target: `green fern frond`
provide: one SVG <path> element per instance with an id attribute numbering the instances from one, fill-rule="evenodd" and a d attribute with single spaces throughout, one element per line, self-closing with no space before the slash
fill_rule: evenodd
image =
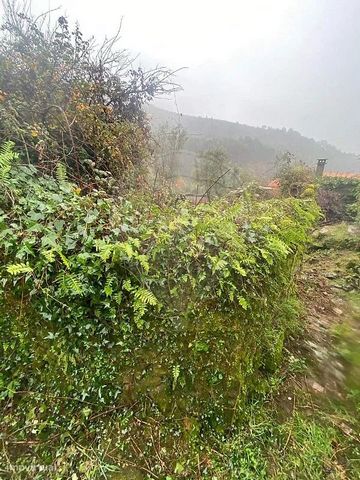
<path id="1" fill-rule="evenodd" d="M 63 183 L 67 181 L 67 174 L 66 167 L 63 163 L 59 162 L 58 161 L 56 168 L 56 178 L 59 183 Z"/>
<path id="2" fill-rule="evenodd" d="M 55 261 L 55 252 L 56 250 L 52 248 L 53 249 L 45 250 L 44 250 L 41 252 L 42 254 L 49 263 L 51 263 Z"/>
<path id="3" fill-rule="evenodd" d="M 56 250 L 63 263 L 66 267 L 66 268 L 70 268 L 70 264 L 71 265 L 69 260 L 65 256 L 60 249 L 58 249 Z"/>
<path id="4" fill-rule="evenodd" d="M 134 297 L 136 301 L 145 305 L 149 304 L 150 305 L 156 305 L 158 302 L 154 294 L 150 291 L 144 288 L 140 288 L 135 292 Z"/>
<path id="5" fill-rule="evenodd" d="M 273 252 L 284 258 L 288 255 L 290 250 L 288 246 L 285 242 L 278 238 L 274 236 L 270 236 L 272 237 L 268 237 L 268 245 Z"/>
<path id="6" fill-rule="evenodd" d="M 133 258 L 134 252 L 133 247 L 130 241 L 128 242 L 120 242 L 115 245 L 114 250 L 114 257 L 117 258 L 122 258 L 125 256 L 129 259 Z"/>
<path id="7" fill-rule="evenodd" d="M 13 151 L 14 143 L 9 141 L 0 146 L 0 181 L 6 181 L 8 179 L 9 173 L 11 169 L 12 161 L 18 158 L 18 154 Z"/>
<path id="8" fill-rule="evenodd" d="M 113 290 L 113 285 L 115 278 L 114 276 L 109 276 L 106 280 L 105 285 L 103 291 L 107 297 L 108 297 L 112 296 Z"/>
<path id="9" fill-rule="evenodd" d="M 180 373 L 180 366 L 178 365 L 174 365 L 172 369 L 172 374 L 173 380 L 172 384 L 173 390 L 175 389 Z"/>
<path id="10" fill-rule="evenodd" d="M 213 272 L 218 271 L 224 269 L 227 265 L 227 261 L 226 261 L 223 259 L 216 257 L 209 256 L 209 258 L 212 264 L 212 270 Z"/>
<path id="11" fill-rule="evenodd" d="M 247 310 L 249 306 L 249 304 L 248 302 L 243 296 L 239 295 L 238 294 L 237 298 L 239 305 L 245 310 Z"/>
<path id="12" fill-rule="evenodd" d="M 14 264 L 7 266 L 7 272 L 11 274 L 12 275 L 17 275 L 26 273 L 30 273 L 34 270 L 28 265 L 23 263 L 18 263 L 20 264 Z"/>
<path id="13" fill-rule="evenodd" d="M 142 328 L 143 324 L 143 320 L 142 319 L 147 310 L 148 305 L 156 305 L 158 302 L 154 294 L 150 291 L 141 287 L 136 290 L 134 294 L 134 298 L 133 307 L 135 315 L 135 322 L 138 328 Z"/>
<path id="14" fill-rule="evenodd" d="M 112 253 L 114 248 L 114 244 L 108 244 L 102 240 L 96 240 L 95 243 L 96 250 L 97 250 L 101 259 L 105 262 L 109 259 Z"/>
<path id="15" fill-rule="evenodd" d="M 140 264 L 143 268 L 146 273 L 148 273 L 150 267 L 149 266 L 148 258 L 146 255 L 140 254 L 136 256 L 136 257 Z"/>
<path id="16" fill-rule="evenodd" d="M 119 305 L 121 304 L 122 298 L 122 292 L 119 292 L 115 294 L 114 297 L 115 302 Z"/>
<path id="17" fill-rule="evenodd" d="M 130 279 L 126 279 L 123 283 L 123 289 L 129 292 L 132 291 L 133 288 L 131 284 L 131 280 Z"/>
<path id="18" fill-rule="evenodd" d="M 69 273 L 61 272 L 58 276 L 57 281 L 59 282 L 60 288 L 63 294 L 81 295 L 84 293 L 84 290 L 80 280 L 74 273 Z"/>
<path id="19" fill-rule="evenodd" d="M 144 304 L 139 303 L 135 302 L 133 305 L 135 316 L 134 314 L 134 319 L 136 326 L 140 329 L 142 328 L 144 323 L 143 318 L 146 312 L 146 305 Z"/>

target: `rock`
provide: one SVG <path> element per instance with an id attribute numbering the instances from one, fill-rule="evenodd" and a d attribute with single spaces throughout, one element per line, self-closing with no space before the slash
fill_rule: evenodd
<path id="1" fill-rule="evenodd" d="M 343 432 L 344 433 L 349 436 L 352 436 L 354 432 L 353 432 L 352 428 L 347 425 L 346 424 L 342 422 L 339 426 L 340 428 Z"/>
<path id="2" fill-rule="evenodd" d="M 336 315 L 342 315 L 343 313 L 343 311 L 339 308 L 335 307 L 334 306 L 333 311 Z"/>
<path id="3" fill-rule="evenodd" d="M 334 377 L 338 380 L 336 381 L 343 383 L 345 380 L 345 376 L 342 371 L 341 371 L 338 369 L 334 369 L 333 372 Z"/>
<path id="4" fill-rule="evenodd" d="M 337 274 L 334 272 L 329 272 L 331 271 L 327 272 L 324 275 L 325 277 L 329 279 L 333 279 L 337 278 Z"/>
<path id="5" fill-rule="evenodd" d="M 356 235 L 360 234 L 360 228 L 356 225 L 349 225 L 347 230 L 349 234 Z"/>
<path id="6" fill-rule="evenodd" d="M 335 362 L 334 360 L 334 365 L 336 369 L 342 371 L 340 370 L 344 370 L 344 366 L 341 362 L 336 360 Z"/>
<path id="7" fill-rule="evenodd" d="M 320 393 L 324 393 L 325 390 L 323 386 L 322 386 L 318 383 L 314 381 L 311 386 L 311 387 L 315 392 Z"/>
<path id="8" fill-rule="evenodd" d="M 114 480 L 143 480 L 144 476 L 141 471 L 135 468 L 131 467 L 125 467 L 120 469 L 117 473 L 110 474 L 109 479 Z"/>

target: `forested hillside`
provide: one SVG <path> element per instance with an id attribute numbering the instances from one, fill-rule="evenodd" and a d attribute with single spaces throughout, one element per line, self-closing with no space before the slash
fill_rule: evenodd
<path id="1" fill-rule="evenodd" d="M 199 117 L 175 113 L 150 106 L 149 112 L 154 130 L 167 123 L 171 127 L 179 124 L 185 129 L 188 138 L 180 154 L 180 165 L 181 173 L 188 174 L 192 171 L 196 154 L 201 151 L 217 146 L 223 147 L 233 162 L 256 173 L 267 174 L 273 173 L 273 166 L 276 156 L 288 151 L 292 153 L 310 165 L 315 165 L 316 158 L 328 158 L 328 170 L 349 171 L 358 171 L 360 167 L 360 160 L 355 154 L 345 153 L 324 141 L 320 142 L 303 136 L 298 132 L 291 129 L 276 129 L 269 127 L 255 127 L 216 119 Z"/>

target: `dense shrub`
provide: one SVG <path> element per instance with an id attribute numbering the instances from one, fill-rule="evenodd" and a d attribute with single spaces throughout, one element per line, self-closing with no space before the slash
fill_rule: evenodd
<path id="1" fill-rule="evenodd" d="M 337 222 L 343 220 L 346 214 L 345 210 L 345 206 L 342 201 L 340 193 L 335 191 L 324 188 L 319 188 L 317 194 L 317 201 L 324 215 L 324 221 L 329 222 Z"/>
<path id="2" fill-rule="evenodd" d="M 359 225 L 360 223 L 360 182 L 357 188 L 357 192 L 356 194 L 357 198 L 356 201 L 354 205 L 354 209 L 356 213 L 356 220 Z"/>
<path id="3" fill-rule="evenodd" d="M 230 191 L 235 189 L 241 186 L 241 182 L 239 178 L 239 168 L 232 164 L 225 150 L 218 147 L 206 151 L 200 152 L 197 157 L 195 164 L 195 180 L 197 188 L 200 186 L 200 190 L 202 193 L 206 193 L 206 197 L 209 201 L 213 198 L 219 197 L 224 195 Z"/>
<path id="4" fill-rule="evenodd" d="M 313 169 L 311 168 L 303 162 L 297 159 L 294 155 L 289 152 L 287 152 L 277 158 L 276 175 L 280 183 L 280 187 L 282 195 L 286 196 L 301 197 L 309 188 L 313 188 L 315 181 L 315 175 Z"/>
<path id="5" fill-rule="evenodd" d="M 30 14 L 30 9 L 19 8 L 12 1 L 4 3 L 5 12 L 2 22 L 0 41 L 0 143 L 11 138 L 22 151 L 26 151 L 28 161 L 36 164 L 48 173 L 53 174 L 59 161 L 68 165 L 69 175 L 81 184 L 129 187 L 130 179 L 138 182 L 149 155 L 149 128 L 142 106 L 157 95 L 173 91 L 175 86 L 170 80 L 171 74 L 167 69 L 157 68 L 147 71 L 133 67 L 132 60 L 124 49 L 118 49 L 119 35 L 106 41 L 98 48 L 92 39 L 84 39 L 78 26 L 72 28 L 67 19 L 61 15 L 53 26 L 48 13 L 37 17 Z"/>
<path id="6" fill-rule="evenodd" d="M 145 202 L 143 206 L 124 201 L 118 203 L 97 191 L 84 196 L 75 184 L 68 183 L 63 166 L 58 167 L 57 178 L 39 175 L 34 166 L 21 165 L 7 145 L 0 156 L 0 206 L 1 304 L 0 329 L 2 338 L 0 392 L 4 410 L 3 435 L 13 441 L 30 441 L 42 462 L 54 462 L 63 476 L 71 467 L 69 457 L 83 452 L 69 449 L 73 442 L 100 441 L 104 434 L 95 431 L 95 419 L 115 410 L 140 409 L 146 419 L 147 405 L 154 405 L 163 415 L 189 418 L 186 429 L 203 433 L 207 429 L 222 430 L 236 420 L 247 397 L 265 389 L 267 376 L 279 364 L 284 337 L 293 326 L 297 305 L 294 296 L 293 278 L 317 211 L 312 201 L 291 199 L 228 204 L 223 202 L 193 208 L 186 204 L 164 210 Z M 67 447 L 56 461 L 51 449 L 54 444 Z M 22 461 L 31 463 L 35 457 L 32 449 L 22 452 Z M 125 439 L 127 430 L 119 427 Z"/>
<path id="7" fill-rule="evenodd" d="M 324 214 L 326 221 L 333 222 L 355 220 L 358 214 L 359 207 L 359 203 L 360 180 L 355 178 L 327 177 L 322 177 L 320 182 L 317 200 Z"/>

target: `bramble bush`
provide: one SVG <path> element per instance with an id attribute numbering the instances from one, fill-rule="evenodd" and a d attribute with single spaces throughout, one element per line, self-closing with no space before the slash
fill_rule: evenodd
<path id="1" fill-rule="evenodd" d="M 265 390 L 268 376 L 279 366 L 284 338 L 294 327 L 297 310 L 294 277 L 308 238 L 308 233 L 319 213 L 312 199 L 287 199 L 256 202 L 247 197 L 233 204 L 221 201 L 195 208 L 186 203 L 163 208 L 148 203 L 115 199 L 98 190 L 87 195 L 67 180 L 65 167 L 59 163 L 55 177 L 40 174 L 34 166 L 22 164 L 9 143 L 2 148 L 0 156 L 0 251 L 2 266 L 0 271 L 1 299 L 0 328 L 2 338 L 0 392 L 3 411 L 2 434 L 7 440 L 7 457 L 24 465 L 41 462 L 55 466 L 53 477 L 48 471 L 36 478 L 65 478 L 74 473 L 84 478 L 94 478 L 101 473 L 90 461 L 87 445 L 101 443 L 109 432 L 104 423 L 97 430 L 97 422 L 117 413 L 119 417 L 116 447 L 125 458 L 132 443 L 126 439 L 130 431 L 123 421 L 136 414 L 145 422 L 154 410 L 168 419 L 180 418 L 178 433 L 170 432 L 173 443 L 187 435 L 205 435 L 207 431 L 224 432 L 239 419 L 246 399 Z"/>
<path id="2" fill-rule="evenodd" d="M 132 59 L 127 51 L 119 47 L 120 32 L 97 47 L 93 38 L 84 38 L 78 25 L 73 27 L 66 17 L 61 16 L 53 23 L 49 12 L 36 16 L 31 13 L 30 3 L 19 4 L 10 0 L 4 2 L 4 14 L 1 19 L 0 38 L 0 143 L 10 139 L 15 143 L 17 149 L 25 153 L 29 163 L 35 164 L 48 174 L 53 174 L 59 162 L 66 163 L 69 177 L 89 189 L 100 186 L 109 190 L 127 190 L 145 183 L 145 175 L 152 149 L 150 129 L 143 106 L 156 96 L 172 92 L 177 89 L 172 80 L 172 73 L 168 69 L 159 67 L 149 70 L 134 67 Z"/>
<path id="3" fill-rule="evenodd" d="M 360 188 L 360 179 L 354 178 L 322 177 L 320 181 L 317 200 L 324 214 L 326 221 L 330 222 L 347 221 L 353 221 L 357 219 L 359 210 Z"/>

